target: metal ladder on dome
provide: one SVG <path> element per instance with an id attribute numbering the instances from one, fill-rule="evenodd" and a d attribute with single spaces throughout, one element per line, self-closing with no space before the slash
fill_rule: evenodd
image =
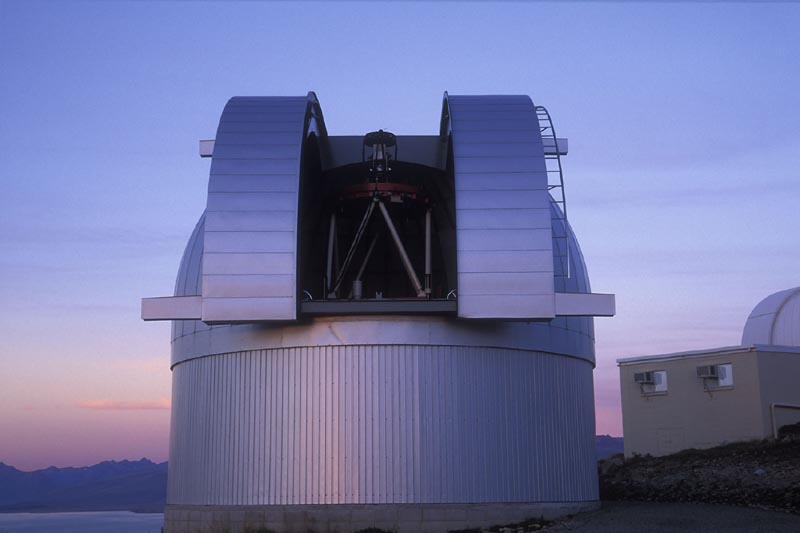
<path id="1" fill-rule="evenodd" d="M 560 153 L 558 147 L 558 141 L 551 117 L 546 108 L 542 106 L 536 106 L 535 108 L 543 144 L 554 149 L 544 151 L 545 162 L 548 179 L 548 191 L 556 207 L 556 214 L 555 219 L 561 221 L 560 225 L 552 224 L 554 251 L 554 264 L 561 264 L 563 268 L 560 275 L 556 269 L 556 277 L 562 276 L 569 279 L 571 275 L 569 244 L 569 234 L 567 220 L 567 211 L 563 172 Z"/>

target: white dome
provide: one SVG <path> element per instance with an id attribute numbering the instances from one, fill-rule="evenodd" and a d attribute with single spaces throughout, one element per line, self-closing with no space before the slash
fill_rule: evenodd
<path id="1" fill-rule="evenodd" d="M 800 346 L 800 286 L 772 294 L 761 301 L 753 310 L 748 318 L 743 331 L 742 344 L 746 346 L 757 344 L 791 346 Z"/>

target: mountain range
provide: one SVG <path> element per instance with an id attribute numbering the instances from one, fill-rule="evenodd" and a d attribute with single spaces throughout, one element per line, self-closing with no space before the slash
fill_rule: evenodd
<path id="1" fill-rule="evenodd" d="M 59 468 L 53 467 L 26 472 L 0 462 L 0 512 L 51 512 L 128 510 L 136 512 L 162 512 L 166 498 L 167 476 L 167 462 L 156 463 L 144 458 L 137 461 L 106 461 L 91 466 Z M 599 434 L 596 438 L 597 460 L 623 452 L 623 438 Z"/>
<path id="2" fill-rule="evenodd" d="M 155 463 L 147 459 L 136 461 L 106 461 L 92 466 L 60 468 L 52 467 L 34 471 L 26 472 L 0 462 L 0 512 L 44 512 L 128 510 L 138 512 L 162 512 L 166 498 L 167 462 Z"/>
<path id="3" fill-rule="evenodd" d="M 598 461 L 606 458 L 612 455 L 623 453 L 623 445 L 624 441 L 623 437 L 613 437 L 609 435 L 597 435 L 595 438 L 595 443 Z"/>

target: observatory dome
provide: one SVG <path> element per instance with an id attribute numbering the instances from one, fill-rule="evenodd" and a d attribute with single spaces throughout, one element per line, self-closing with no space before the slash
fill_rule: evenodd
<path id="1" fill-rule="evenodd" d="M 315 94 L 299 97 L 235 97 L 225 105 L 215 140 L 201 141 L 201 156 L 211 157 L 207 203 L 184 250 L 173 296 L 143 299 L 144 320 L 172 320 L 172 414 L 165 532 L 214 530 L 215 525 L 242 529 L 235 516 L 251 516 L 247 527 L 280 531 L 382 529 L 437 532 L 589 510 L 598 506 L 592 373 L 595 361 L 593 317 L 614 315 L 614 295 L 592 293 L 583 256 L 568 219 L 560 157 L 567 154 L 567 138 L 557 138 L 548 111 L 525 96 L 444 96 L 438 135 L 397 135 L 380 129 L 358 137 L 329 135 Z"/>
<path id="2" fill-rule="evenodd" d="M 748 317 L 742 334 L 742 344 L 747 346 L 756 344 L 790 346 L 800 346 L 800 286 L 771 294 L 758 303 Z"/>

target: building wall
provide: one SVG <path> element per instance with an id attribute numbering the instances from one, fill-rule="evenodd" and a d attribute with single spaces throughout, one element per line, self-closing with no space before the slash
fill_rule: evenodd
<path id="1" fill-rule="evenodd" d="M 577 358 L 532 351 L 479 346 L 379 345 L 368 344 L 264 349 L 214 355 L 179 362 L 173 369 L 173 399 L 169 470 L 168 505 L 267 505 L 533 502 L 582 502 L 598 500 L 594 440 L 592 362 Z"/>
<path id="2" fill-rule="evenodd" d="M 761 351 L 758 354 L 758 364 L 761 398 L 762 422 L 762 434 L 767 435 L 773 435 L 771 407 L 772 403 L 800 405 L 800 353 L 793 353 Z M 792 409 L 783 407 L 775 409 L 776 427 L 800 422 L 800 409 Z"/>
<path id="3" fill-rule="evenodd" d="M 620 364 L 620 379 L 626 456 L 637 454 L 665 455 L 689 448 L 706 448 L 732 441 L 763 438 L 772 432 L 765 433 L 764 414 L 761 404 L 761 387 L 764 382 L 759 376 L 758 359 L 754 353 L 745 351 L 702 356 L 678 357 L 662 360 L 654 360 Z M 696 368 L 703 365 L 733 364 L 734 385 L 730 388 L 706 391 L 702 379 L 697 377 Z M 660 370 L 667 371 L 668 389 L 666 393 L 643 394 L 640 385 L 634 381 L 634 373 Z"/>

